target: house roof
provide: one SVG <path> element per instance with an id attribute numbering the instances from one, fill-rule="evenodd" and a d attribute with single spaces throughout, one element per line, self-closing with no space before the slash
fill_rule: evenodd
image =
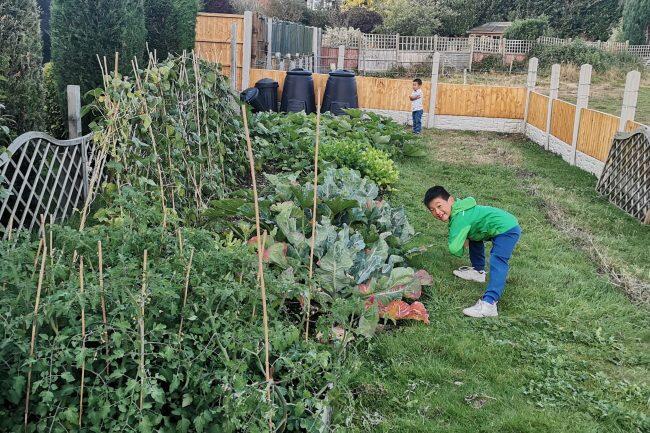
<path id="1" fill-rule="evenodd" d="M 512 22 L 488 22 L 473 28 L 467 31 L 468 34 L 478 33 L 487 34 L 503 34 L 512 24 Z"/>

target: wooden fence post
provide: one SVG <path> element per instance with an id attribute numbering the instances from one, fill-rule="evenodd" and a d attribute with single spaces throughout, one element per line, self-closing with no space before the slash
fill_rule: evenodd
<path id="1" fill-rule="evenodd" d="M 81 117 L 80 110 L 81 112 L 80 86 L 76 85 L 67 85 L 66 90 L 68 118 L 68 129 L 69 139 L 72 139 L 80 137 L 82 132 Z"/>
<path id="2" fill-rule="evenodd" d="M 243 48 L 242 71 L 242 77 L 241 90 L 248 88 L 250 79 L 250 73 L 252 57 L 252 47 L 253 25 L 253 15 L 251 11 L 245 11 L 244 16 L 243 29 L 244 33 L 243 38 Z"/>
<path id="3" fill-rule="evenodd" d="M 575 166 L 577 153 L 577 145 L 579 134 L 581 111 L 587 107 L 589 98 L 592 67 L 590 64 L 583 64 L 581 67 L 580 72 L 575 113 L 573 131 L 571 147 L 572 145 L 572 151 L 571 164 Z"/>
<path id="4" fill-rule="evenodd" d="M 273 33 L 273 18 L 266 18 L 267 30 L 267 42 L 266 65 L 266 69 L 269 70 L 273 69 L 272 64 L 273 53 L 272 52 L 273 47 L 272 43 Z"/>
<path id="5" fill-rule="evenodd" d="M 440 52 L 435 52 L 433 56 L 432 66 L 431 81 L 431 88 L 429 104 L 429 109 L 427 119 L 426 127 L 430 128 L 434 127 L 435 121 L 435 110 L 437 99 L 437 89 L 438 79 L 440 60 Z"/>
<path id="6" fill-rule="evenodd" d="M 546 130 L 545 149 L 548 150 L 549 149 L 550 141 L 553 105 L 554 100 L 557 99 L 558 95 L 560 75 L 560 66 L 561 65 L 557 64 L 552 65 L 550 87 L 548 102 L 547 115 Z"/>
<path id="7" fill-rule="evenodd" d="M 527 91 L 526 96 L 525 109 L 523 121 L 523 128 L 525 133 L 528 116 L 530 97 L 530 93 L 534 91 L 536 85 L 538 64 L 538 58 L 534 57 L 529 60 L 528 72 L 526 86 Z"/>
<path id="8" fill-rule="evenodd" d="M 230 47 L 231 53 L 230 72 L 231 88 L 233 91 L 237 91 L 237 37 L 238 33 L 237 24 L 233 23 L 231 26 L 231 45 Z"/>
<path id="9" fill-rule="evenodd" d="M 624 132 L 628 121 L 634 121 L 640 82 L 640 72 L 635 70 L 636 71 L 631 71 L 627 74 L 622 106 L 618 132 Z"/>
<path id="10" fill-rule="evenodd" d="M 343 45 L 339 45 L 338 50 L 337 69 L 344 69 L 345 51 L 345 46 Z"/>

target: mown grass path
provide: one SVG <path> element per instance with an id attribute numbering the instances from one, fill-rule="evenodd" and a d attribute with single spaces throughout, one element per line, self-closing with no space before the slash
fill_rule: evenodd
<path id="1" fill-rule="evenodd" d="M 413 263 L 428 270 L 435 279 L 423 298 L 431 317 L 431 325 L 411 324 L 380 335 L 354 361 L 361 370 L 354 384 L 355 397 L 354 430 L 380 432 L 650 432 L 649 406 L 650 324 L 646 293 L 637 293 L 650 283 L 650 227 L 644 227 L 598 197 L 594 190 L 596 178 L 570 166 L 521 137 L 482 133 L 427 131 L 425 137 L 428 144 L 428 156 L 400 162 L 401 179 L 390 201 L 404 205 L 417 232 L 421 232 L 416 243 L 435 245 Z M 420 202 L 427 187 L 441 183 L 457 196 L 474 196 L 478 202 L 508 209 L 518 217 L 523 228 L 523 236 L 511 262 L 512 268 L 497 319 L 477 320 L 462 317 L 461 309 L 477 301 L 484 286 L 454 279 L 451 270 L 468 262 L 451 256 L 446 249 L 446 225 L 432 218 Z M 625 277 L 632 285 L 616 288 L 614 275 Z M 624 291 L 636 291 L 633 303 Z"/>

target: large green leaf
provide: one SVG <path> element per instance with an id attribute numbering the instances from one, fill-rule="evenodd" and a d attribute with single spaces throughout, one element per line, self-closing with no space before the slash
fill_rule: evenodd
<path id="1" fill-rule="evenodd" d="M 347 273 L 354 264 L 352 250 L 346 244 L 345 240 L 337 240 L 322 258 L 318 261 L 320 281 L 324 288 L 327 288 L 335 292 L 342 290 L 343 288 L 352 284 L 353 280 Z"/>
<path id="2" fill-rule="evenodd" d="M 380 237 L 380 238 L 375 245 L 362 259 L 355 267 L 355 274 L 356 284 L 362 283 L 370 278 L 374 272 L 380 269 L 384 264 L 388 258 L 389 252 L 389 248 L 384 238 Z"/>

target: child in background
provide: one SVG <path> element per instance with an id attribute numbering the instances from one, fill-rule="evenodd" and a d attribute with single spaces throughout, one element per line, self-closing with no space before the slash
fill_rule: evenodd
<path id="1" fill-rule="evenodd" d="M 492 246 L 490 254 L 490 279 L 483 297 L 473 306 L 462 310 L 465 315 L 478 318 L 498 316 L 497 303 L 504 290 L 509 268 L 509 261 L 521 234 L 521 229 L 516 218 L 511 214 L 499 208 L 477 205 L 474 198 L 456 199 L 440 186 L 434 186 L 426 192 L 423 202 L 433 216 L 449 225 L 448 249 L 452 255 L 462 257 L 466 244 L 469 248 L 471 267 L 464 266 L 452 272 L 461 279 L 482 283 L 486 281 L 484 243 L 491 240 Z"/>
<path id="2" fill-rule="evenodd" d="M 413 132 L 420 135 L 422 126 L 423 104 L 423 93 L 421 89 L 422 83 L 422 79 L 417 78 L 413 80 L 412 87 L 413 91 L 409 97 L 412 105 Z"/>

